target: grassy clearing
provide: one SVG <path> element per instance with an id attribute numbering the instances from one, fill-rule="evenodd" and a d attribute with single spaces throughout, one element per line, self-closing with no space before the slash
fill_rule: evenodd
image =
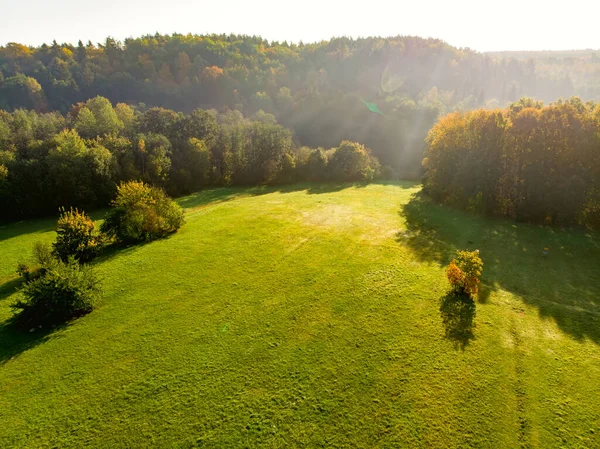
<path id="1" fill-rule="evenodd" d="M 0 436 L 0 447 L 426 447 L 599 447 L 600 441 L 600 250 L 598 236 L 479 218 L 432 204 L 418 194 L 419 187 L 409 184 L 345 186 L 299 186 L 289 189 L 214 189 L 181 199 L 189 220 L 179 233 L 167 239 L 106 254 L 96 265 L 104 280 L 105 296 L 97 311 L 51 333 L 17 334 L 8 323 L 9 305 L 16 297 L 14 267 L 36 240 L 52 240 L 54 220 L 32 221 L 0 228 Z M 485 263 L 483 290 L 475 311 L 447 301 L 444 267 L 456 248 L 479 248 Z M 543 247 L 550 246 L 550 256 L 542 258 Z"/>

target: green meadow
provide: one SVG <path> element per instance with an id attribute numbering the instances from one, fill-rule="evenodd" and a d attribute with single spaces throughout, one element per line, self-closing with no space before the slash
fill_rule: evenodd
<path id="1" fill-rule="evenodd" d="M 224 188 L 207 190 L 178 200 L 186 211 L 187 223 L 174 236 L 147 244 L 107 250 L 95 263 L 105 294 L 95 311 L 60 328 L 20 332 L 12 325 L 10 305 L 18 298 L 16 264 L 29 259 L 34 241 L 53 241 L 55 219 L 20 222 L 0 227 L 0 448 L 160 447 L 199 448 L 253 447 L 444 448 L 600 448 L 600 235 L 583 231 L 535 226 L 481 217 L 434 204 L 421 193 L 418 183 L 360 185 L 305 184 L 282 188 Z M 479 249 L 485 265 L 481 291 L 474 305 L 452 302 L 444 272 L 456 249 Z"/>

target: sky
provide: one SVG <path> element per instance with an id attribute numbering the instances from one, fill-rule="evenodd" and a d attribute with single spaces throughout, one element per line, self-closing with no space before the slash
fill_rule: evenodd
<path id="1" fill-rule="evenodd" d="M 600 0 L 403 0 L 390 1 L 374 0 L 304 0 L 292 2 L 281 0 L 89 0 L 0 0 L 0 45 L 15 42 L 35 46 L 55 40 L 60 43 L 81 41 L 103 42 L 108 35 L 119 40 L 157 32 L 186 34 L 229 33 L 259 35 L 267 39 L 292 42 L 315 42 L 337 36 L 351 37 L 409 35 L 439 38 L 457 47 L 468 47 L 478 51 L 600 49 L 600 35 L 597 24 L 600 11 Z"/>

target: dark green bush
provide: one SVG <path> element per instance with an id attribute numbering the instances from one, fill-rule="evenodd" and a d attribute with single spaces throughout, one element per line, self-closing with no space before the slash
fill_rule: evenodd
<path id="1" fill-rule="evenodd" d="M 22 290 L 22 297 L 12 306 L 17 313 L 17 322 L 24 326 L 52 325 L 61 323 L 75 317 L 91 311 L 100 293 L 99 283 L 91 267 L 81 265 L 72 257 L 65 263 L 58 259 L 54 259 L 48 264 L 42 267 L 43 273 L 25 284 Z"/>
<path id="2" fill-rule="evenodd" d="M 49 244 L 40 242 L 39 241 L 34 243 L 33 251 L 33 255 L 38 269 L 43 269 L 51 265 L 55 262 L 55 258 L 53 254 L 51 246 Z"/>
<path id="3" fill-rule="evenodd" d="M 44 275 L 48 266 L 52 266 L 56 261 L 55 257 L 49 244 L 40 242 L 39 241 L 34 243 L 33 251 L 33 256 L 35 261 L 35 265 L 31 266 L 27 263 L 21 262 L 18 264 L 16 272 L 22 278 L 24 282 L 30 282 Z"/>
<path id="4" fill-rule="evenodd" d="M 32 272 L 30 266 L 25 263 L 22 262 L 18 264 L 16 272 L 23 280 L 27 282 L 27 281 L 31 280 L 32 276 Z"/>
<path id="5" fill-rule="evenodd" d="M 80 262 L 86 262 L 92 259 L 97 253 L 101 245 L 100 238 L 95 232 L 95 223 L 82 211 L 80 212 L 76 209 L 71 209 L 67 211 L 63 208 L 57 224 L 57 239 L 53 246 L 54 252 L 63 262 L 67 261 L 69 257 L 73 256 Z"/>
<path id="6" fill-rule="evenodd" d="M 179 229 L 184 224 L 184 217 L 183 210 L 159 188 L 149 186 L 141 182 L 131 181 L 120 185 L 117 190 L 117 198 L 112 202 L 113 208 L 106 218 L 101 229 L 107 236 L 116 238 L 118 242 L 134 242 L 151 240 L 162 237 Z"/>

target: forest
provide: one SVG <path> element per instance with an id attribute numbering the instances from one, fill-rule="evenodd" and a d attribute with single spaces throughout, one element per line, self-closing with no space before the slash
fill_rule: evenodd
<path id="1" fill-rule="evenodd" d="M 280 184 L 298 181 L 369 181 L 383 173 L 390 177 L 391 168 L 381 170 L 379 162 L 363 144 L 344 140 L 331 149 L 299 147 L 294 144 L 291 131 L 276 123 L 273 115 L 261 111 L 246 119 L 236 109 L 221 113 L 199 109 L 187 114 L 161 108 L 139 110 L 119 102 L 114 108 L 106 98 L 96 97 L 84 103 L 77 103 L 65 117 L 57 112 L 40 114 L 20 109 L 12 113 L 0 111 L 0 219 L 5 219 L 52 214 L 62 207 L 99 208 L 107 205 L 120 181 L 139 180 L 163 188 L 172 195 L 178 196 L 196 191 L 206 186 Z"/>
<path id="2" fill-rule="evenodd" d="M 600 59 L 594 52 L 486 54 L 453 47 L 440 40 L 406 36 L 355 39 L 342 37 L 316 43 L 271 42 L 256 36 L 230 35 L 165 35 L 156 34 L 118 41 L 109 37 L 103 43 L 53 44 L 30 48 L 14 42 L 0 48 L 0 109 L 11 111 L 21 108 L 34 110 L 39 113 L 58 111 L 65 114 L 76 104 L 100 95 L 113 102 L 146 107 L 161 107 L 187 113 L 197 109 L 236 110 L 248 117 L 261 110 L 274 115 L 278 123 L 290 129 L 301 146 L 332 148 L 344 139 L 360 142 L 372 149 L 383 165 L 391 165 L 403 178 L 420 179 L 423 140 L 438 117 L 449 112 L 484 107 L 502 107 L 526 95 L 547 102 L 576 95 L 585 101 L 600 96 Z"/>
<path id="3" fill-rule="evenodd" d="M 120 181 L 139 179 L 165 188 L 171 195 L 181 195 L 209 185 L 279 184 L 302 180 L 369 180 L 376 176 L 420 180 L 425 172 L 425 187 L 440 200 L 467 208 L 533 222 L 593 224 L 597 222 L 598 172 L 593 152 L 598 125 L 598 107 L 590 100 L 600 95 L 600 59 L 594 51 L 481 53 L 453 47 L 440 40 L 401 36 L 388 38 L 337 38 L 317 43 L 270 42 L 257 36 L 154 34 L 120 42 L 108 37 L 103 43 L 57 44 L 28 47 L 13 42 L 0 48 L 0 134 L 0 199 L 3 203 L 3 218 L 45 214 L 61 206 L 96 207 L 105 205 Z M 332 156 L 342 142 L 352 143 L 359 157 L 343 170 Z"/>
<path id="4" fill-rule="evenodd" d="M 482 213 L 506 216 L 521 221 L 549 224 L 566 225 L 577 224 L 595 227 L 600 226 L 600 105 L 592 101 L 585 103 L 576 97 L 544 106 L 540 101 L 524 98 L 505 109 L 488 110 L 484 109 L 447 115 L 436 124 L 428 135 L 428 147 L 424 161 L 426 172 L 424 187 L 433 197 L 445 203 Z"/>

